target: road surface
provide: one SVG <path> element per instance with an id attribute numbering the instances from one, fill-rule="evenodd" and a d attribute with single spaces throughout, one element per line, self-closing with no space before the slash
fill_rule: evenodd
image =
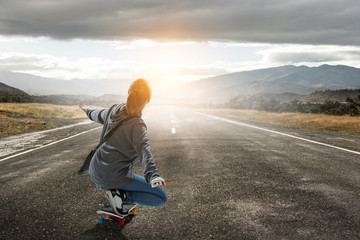
<path id="1" fill-rule="evenodd" d="M 360 239 L 360 136 L 306 131 L 256 124 L 257 128 L 206 116 L 187 109 L 168 106 L 149 107 L 144 114 L 153 154 L 161 176 L 174 180 L 165 189 L 168 195 L 168 204 L 159 208 L 139 207 L 137 216 L 128 218 L 124 227 L 117 224 L 98 224 L 96 211 L 106 203 L 105 193 L 91 182 L 88 176 L 78 176 L 76 172 L 92 147 L 97 144 L 101 130 L 96 123 L 76 125 L 46 133 L 43 140 L 39 138 L 36 147 L 41 146 L 41 141 L 53 144 L 2 160 L 5 156 L 0 159 L 0 200 L 1 212 L 0 239 Z M 142 174 L 140 163 L 136 162 L 135 173 Z M 334 147 L 346 148 L 351 152 Z M 317 143 L 324 143 L 330 146 L 325 146 Z M 275 130 L 270 132 L 263 129 Z"/>

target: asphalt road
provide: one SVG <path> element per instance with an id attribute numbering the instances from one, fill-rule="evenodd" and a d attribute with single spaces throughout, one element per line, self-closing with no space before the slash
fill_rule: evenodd
<path id="1" fill-rule="evenodd" d="M 96 211 L 106 203 L 105 193 L 91 182 L 88 176 L 77 176 L 76 172 L 91 148 L 97 144 L 100 133 L 100 128 L 70 138 L 75 135 L 100 126 L 94 123 L 78 125 L 45 134 L 46 144 L 66 138 L 69 139 L 5 160 L 0 162 L 0 204 L 1 208 L 0 239 L 360 239 L 360 154 L 360 136 L 315 132 L 268 126 L 261 127 L 355 151 L 350 152 L 267 131 L 212 118 L 181 108 L 164 106 L 148 108 L 144 114 L 153 154 L 161 176 L 174 180 L 165 189 L 168 195 L 168 203 L 161 208 L 138 207 L 138 215 L 128 218 L 124 227 L 114 223 L 99 224 Z M 135 166 L 135 173 L 142 174 L 138 161 Z M 0 139 L 4 142 L 9 139 Z"/>

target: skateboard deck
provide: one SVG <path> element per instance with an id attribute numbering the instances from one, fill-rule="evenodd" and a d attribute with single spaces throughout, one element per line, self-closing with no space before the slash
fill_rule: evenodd
<path id="1" fill-rule="evenodd" d="M 136 215 L 136 206 L 138 205 L 131 203 L 124 203 L 123 206 L 123 208 L 127 214 L 118 214 L 114 212 L 111 206 L 109 206 L 105 207 L 100 210 L 97 211 L 98 214 L 100 214 L 99 223 L 103 225 L 104 221 L 110 221 L 110 222 L 118 220 L 120 225 L 123 226 L 125 223 L 125 217 L 131 215 Z"/>

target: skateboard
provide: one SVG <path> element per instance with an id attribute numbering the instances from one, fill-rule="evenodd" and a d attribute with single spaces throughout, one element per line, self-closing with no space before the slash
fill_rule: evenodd
<path id="1" fill-rule="evenodd" d="M 123 205 L 123 209 L 128 213 L 126 214 L 120 214 L 120 215 L 114 212 L 111 206 L 109 206 L 105 207 L 100 210 L 97 211 L 98 214 L 100 214 L 99 223 L 102 224 L 106 221 L 112 222 L 113 221 L 118 221 L 121 226 L 124 226 L 125 222 L 125 217 L 131 215 L 136 215 L 136 208 L 137 204 L 131 203 L 124 203 Z"/>

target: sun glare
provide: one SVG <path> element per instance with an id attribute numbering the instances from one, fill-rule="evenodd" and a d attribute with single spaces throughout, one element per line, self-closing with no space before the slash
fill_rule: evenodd
<path id="1" fill-rule="evenodd" d="M 170 90 L 179 83 L 179 77 L 181 80 L 181 75 L 176 68 L 170 66 L 164 65 L 161 65 L 150 68 L 148 73 L 146 74 L 152 84 L 152 86 L 154 93 L 161 95 L 168 95 Z"/>

